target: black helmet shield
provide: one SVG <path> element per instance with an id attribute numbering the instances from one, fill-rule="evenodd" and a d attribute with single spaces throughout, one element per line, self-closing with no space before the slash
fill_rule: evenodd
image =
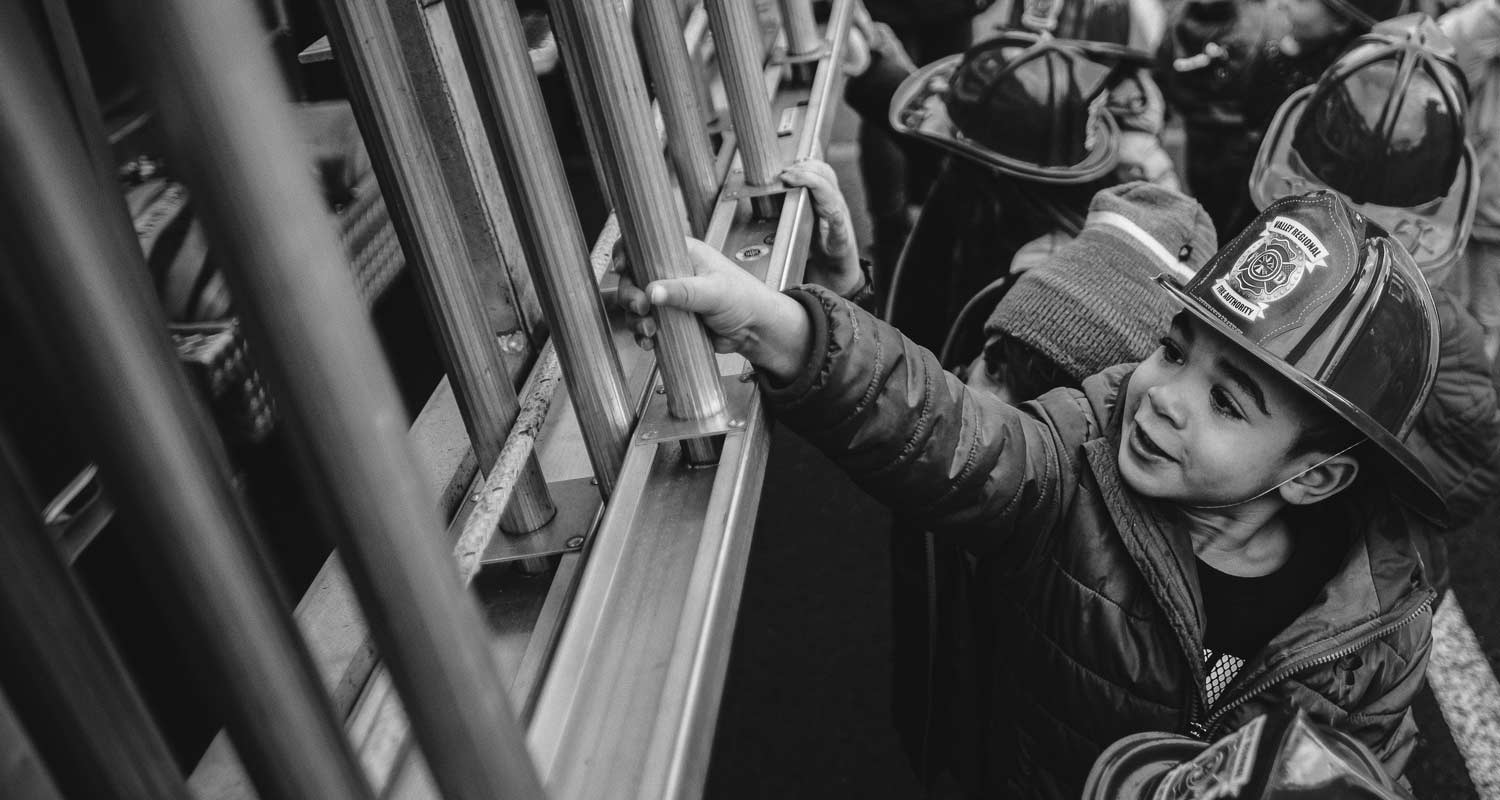
<path id="1" fill-rule="evenodd" d="M 1317 84 L 1292 95 L 1278 112 L 1261 147 L 1250 183 L 1253 200 L 1262 208 L 1277 197 L 1318 188 L 1333 189 L 1394 234 L 1425 272 L 1444 268 L 1459 256 L 1471 230 L 1477 197 L 1477 164 L 1466 138 L 1467 86 L 1453 59 L 1453 47 L 1429 16 L 1410 15 L 1383 23 L 1358 41 L 1326 71 Z"/>
<path id="2" fill-rule="evenodd" d="M 1106 174 L 1118 163 L 1118 125 L 1103 108 L 1104 92 L 1119 60 L 1090 44 L 1012 30 L 957 55 L 932 63 L 907 78 L 892 99 L 890 122 L 895 130 L 933 143 L 979 163 L 1011 175 L 1042 183 L 1069 184 L 1089 182 Z"/>

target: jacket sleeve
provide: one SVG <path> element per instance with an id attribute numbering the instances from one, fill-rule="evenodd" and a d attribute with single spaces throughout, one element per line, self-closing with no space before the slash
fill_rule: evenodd
<path id="1" fill-rule="evenodd" d="M 813 325 L 813 351 L 802 373 L 785 387 L 762 384 L 767 401 L 777 417 L 828 454 L 866 491 L 924 528 L 966 534 L 971 550 L 1003 545 L 1020 529 L 1039 535 L 1052 529 L 1075 482 L 1073 463 L 1054 426 L 1059 424 L 1078 431 L 1088 427 L 1080 397 L 1076 419 L 1049 420 L 1049 407 L 1034 402 L 1018 408 L 967 388 L 957 377 L 942 370 L 936 357 L 889 325 L 820 287 L 801 287 L 788 293 L 806 308 Z"/>
<path id="2" fill-rule="evenodd" d="M 1450 525 L 1461 528 L 1478 518 L 1500 491 L 1500 412 L 1479 325 L 1445 290 L 1433 293 L 1439 316 L 1440 344 L 1438 367 L 1434 385 L 1407 444 L 1433 474 L 1438 489 L 1448 504 Z"/>

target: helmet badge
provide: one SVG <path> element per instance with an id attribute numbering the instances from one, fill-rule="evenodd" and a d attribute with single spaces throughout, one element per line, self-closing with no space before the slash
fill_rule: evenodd
<path id="1" fill-rule="evenodd" d="M 1261 320 L 1270 305 L 1291 293 L 1300 282 L 1304 274 L 1326 265 L 1328 252 L 1321 241 L 1303 225 L 1288 217 L 1277 216 L 1267 223 L 1256 241 L 1238 257 L 1226 275 L 1213 283 L 1213 294 L 1233 312 L 1249 321 Z"/>

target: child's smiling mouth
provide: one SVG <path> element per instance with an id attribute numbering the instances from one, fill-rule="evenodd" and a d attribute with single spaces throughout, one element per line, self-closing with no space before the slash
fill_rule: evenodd
<path id="1" fill-rule="evenodd" d="M 1176 461 L 1145 432 L 1143 427 L 1139 422 L 1133 420 L 1131 433 L 1129 439 L 1131 448 L 1137 455 L 1149 460 L 1157 460 Z"/>

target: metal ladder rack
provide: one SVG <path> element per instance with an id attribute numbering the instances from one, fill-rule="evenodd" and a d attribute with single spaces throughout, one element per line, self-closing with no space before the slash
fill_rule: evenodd
<path id="1" fill-rule="evenodd" d="M 394 389 L 330 223 L 300 162 L 277 72 L 248 5 L 235 0 L 110 2 L 123 27 L 160 42 L 140 60 L 177 160 L 223 253 L 237 307 L 301 446 L 301 478 L 328 502 L 325 524 L 339 549 L 293 613 L 283 607 L 248 544 L 252 524 L 230 486 L 222 445 L 175 363 L 125 214 L 98 162 L 99 135 L 36 50 L 35 20 L 9 3 L 0 15 L 0 150 L 21 168 L 0 192 L 20 226 L 5 242 L 38 265 L 3 284 L 7 307 L 24 320 L 33 343 L 53 334 L 56 359 L 79 390 L 70 400 L 99 451 L 98 469 L 119 513 L 147 522 L 144 535 L 226 701 L 230 724 L 189 777 L 172 765 L 36 514 L 0 458 L 0 507 L 30 547 L 3 561 L 11 591 L 0 591 L 3 642 L 58 670 L 0 671 L 18 728 L 63 792 L 103 797 L 692 797 L 701 794 L 769 442 L 766 418 L 742 357 L 713 356 L 695 319 L 666 322 L 657 353 L 640 352 L 607 302 L 609 250 L 622 235 L 637 267 L 656 278 L 687 270 L 681 236 L 697 234 L 779 289 L 799 279 L 813 229 L 809 193 L 775 183 L 780 165 L 820 152 L 831 130 L 853 0 L 835 0 L 822 33 L 812 23 L 811 0 L 781 0 L 786 30 L 769 44 L 745 0 L 708 0 L 683 19 L 674 0 L 557 0 L 554 23 L 615 215 L 590 248 L 578 227 L 513 5 L 475 0 L 319 0 L 381 187 L 442 347 L 448 378 L 411 431 L 403 430 Z M 518 393 L 479 298 L 484 281 L 506 284 L 534 366 Z M 71 736 L 42 728 L 30 698 L 59 697 L 66 677 L 122 702 L 79 712 L 77 725 L 115 736 Z M 523 601 L 485 620 L 468 587 L 484 564 L 534 587 Z M 706 77 L 720 85 L 735 126 L 712 153 L 699 88 Z M 28 618 L 40 598 L 57 598 L 55 614 Z M 635 52 L 632 22 L 645 40 L 645 59 Z M 658 90 L 651 105 L 642 61 Z"/>

